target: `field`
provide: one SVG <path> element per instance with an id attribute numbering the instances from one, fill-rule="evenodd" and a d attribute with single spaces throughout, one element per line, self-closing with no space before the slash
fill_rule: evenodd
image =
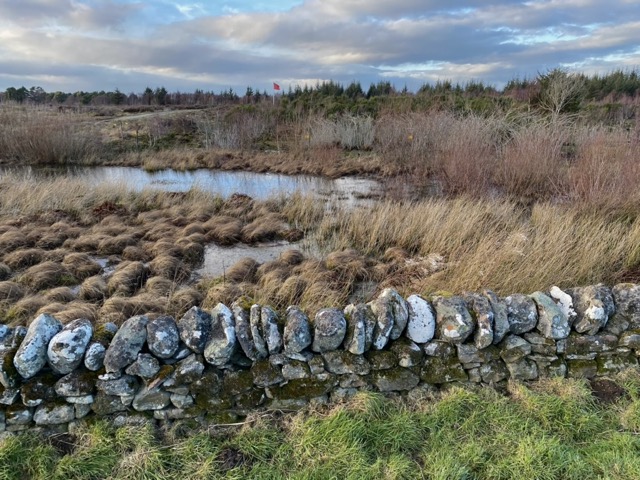
<path id="1" fill-rule="evenodd" d="M 370 300 L 386 287 L 426 296 L 490 289 L 500 295 L 596 284 L 640 281 L 640 133 L 638 96 L 612 93 L 555 109 L 541 94 L 450 91 L 367 99 L 322 94 L 318 91 L 270 102 L 224 102 L 214 105 L 96 106 L 0 103 L 0 166 L 132 166 L 147 170 L 204 168 L 339 177 L 352 174 L 375 179 L 384 186 L 382 198 L 365 198 L 355 207 L 334 198 L 322 200 L 303 193 L 260 200 L 238 193 L 225 198 L 196 187 L 181 193 L 111 183 L 94 186 L 79 179 L 0 173 L 0 324 L 27 325 L 40 312 L 49 312 L 65 323 L 80 317 L 119 324 L 135 314 L 180 316 L 194 304 L 206 308 L 245 296 L 252 301 L 273 306 L 279 312 L 296 303 L 311 315 L 320 308 Z M 637 371 L 629 371 L 609 383 L 611 398 L 597 400 L 598 387 L 579 380 L 543 381 L 530 385 L 511 383 L 505 392 L 454 387 L 401 399 L 362 394 L 342 405 L 316 405 L 303 412 L 256 412 L 240 424 L 203 428 L 185 423 L 161 430 L 149 425 L 114 427 L 100 421 L 80 425 L 76 431 L 42 440 L 34 434 L 8 437 L 0 441 L 0 478 L 344 478 L 639 478 L 640 382 Z M 227 266 L 221 276 L 198 274 L 208 246 L 258 245 L 289 241 L 291 247 L 275 259 L 260 263 L 249 257 Z"/>

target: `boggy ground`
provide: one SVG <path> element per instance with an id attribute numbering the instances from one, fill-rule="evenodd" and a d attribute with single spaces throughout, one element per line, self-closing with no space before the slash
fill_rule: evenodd
<path id="1" fill-rule="evenodd" d="M 452 386 L 437 393 L 425 390 L 400 401 L 364 391 L 345 403 L 331 406 L 318 405 L 300 413 L 262 412 L 253 414 L 240 424 L 204 427 L 181 421 L 160 430 L 147 422 L 116 428 L 103 421 L 83 422 L 72 432 L 43 439 L 31 433 L 7 438 L 0 442 L 0 478 L 9 480 L 26 478 L 41 479 L 96 478 L 135 479 L 181 478 L 186 479 L 335 479 L 525 479 L 631 479 L 640 477 L 640 373 L 632 369 L 609 381 L 618 393 L 599 401 L 598 387 L 583 380 L 557 379 L 540 381 L 528 386 L 511 382 L 503 393 L 487 388 Z"/>
<path id="2" fill-rule="evenodd" d="M 220 302 L 228 304 L 242 295 L 280 310 L 297 303 L 311 315 L 321 308 L 369 300 L 386 287 L 394 287 L 404 294 L 456 293 L 491 288 L 499 294 L 528 293 L 555 285 L 566 287 L 602 282 L 637 281 L 640 277 L 640 219 L 630 211 L 595 211 L 576 206 L 539 203 L 528 209 L 515 202 L 464 198 L 401 202 L 385 201 L 355 209 L 344 209 L 298 195 L 258 202 L 240 194 L 224 199 L 196 190 L 178 194 L 151 190 L 135 193 L 113 184 L 93 188 L 72 179 L 37 181 L 6 177 L 0 183 L 0 314 L 3 323 L 24 324 L 41 312 L 49 312 L 65 322 L 84 316 L 98 323 L 113 321 L 118 323 L 135 314 L 169 314 L 178 316 L 193 305 L 209 308 Z M 227 245 L 280 239 L 294 242 L 304 238 L 304 244 L 313 244 L 315 254 L 306 254 L 296 245 L 276 259 L 261 264 L 250 258 L 242 259 L 216 278 L 194 276 L 208 243 Z"/>

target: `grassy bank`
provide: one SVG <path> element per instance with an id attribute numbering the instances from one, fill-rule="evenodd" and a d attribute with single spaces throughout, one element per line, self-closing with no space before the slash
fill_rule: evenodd
<path id="1" fill-rule="evenodd" d="M 310 479 L 517 479 L 627 479 L 640 477 L 640 377 L 637 371 L 630 371 L 607 384 L 610 394 L 604 403 L 596 400 L 589 385 L 583 381 L 563 379 L 541 381 L 529 386 L 511 383 L 504 395 L 489 388 L 475 391 L 452 387 L 442 392 L 395 401 L 373 394 L 360 394 L 345 404 L 295 413 L 265 412 L 254 414 L 241 424 L 232 426 L 214 425 L 204 428 L 182 423 L 165 430 L 157 430 L 150 426 L 112 428 L 102 421 L 80 426 L 75 432 L 42 440 L 31 434 L 0 440 L 0 479 L 92 479 L 103 478 L 126 479 L 195 478 Z"/>

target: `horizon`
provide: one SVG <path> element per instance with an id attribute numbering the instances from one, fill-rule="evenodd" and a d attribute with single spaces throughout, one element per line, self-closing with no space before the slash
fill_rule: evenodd
<path id="1" fill-rule="evenodd" d="M 534 78 L 539 74 L 558 68 L 590 75 L 637 69 L 640 64 L 640 48 L 637 43 L 637 7 L 632 0 L 618 0 L 604 4 L 595 0 L 535 0 L 528 2 L 506 0 L 445 2 L 440 0 L 369 0 L 294 0 L 206 2 L 159 0 L 5 0 L 0 6 L 0 89 L 39 86 L 48 92 L 113 91 L 140 93 L 147 87 L 165 87 L 169 92 L 202 90 L 209 92 L 235 91 L 241 95 L 247 87 L 272 93 L 272 81 L 280 84 L 282 91 L 330 80 L 345 85 L 357 80 L 365 90 L 371 84 L 388 81 L 398 90 L 417 91 L 421 85 L 447 81 L 464 85 L 472 80 L 501 90 L 509 80 Z"/>

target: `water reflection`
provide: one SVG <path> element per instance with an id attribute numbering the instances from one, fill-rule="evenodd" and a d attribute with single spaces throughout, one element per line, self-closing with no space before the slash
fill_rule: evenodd
<path id="1" fill-rule="evenodd" d="M 370 179 L 347 177 L 334 180 L 308 175 L 298 175 L 294 176 L 281 174 L 234 171 L 225 171 L 202 169 L 191 171 L 164 170 L 149 172 L 137 167 L 87 166 L 38 167 L 27 166 L 15 167 L 0 167 L 0 177 L 9 173 L 30 178 L 53 178 L 62 176 L 79 178 L 93 185 L 104 183 L 121 183 L 134 190 L 150 187 L 173 192 L 183 192 L 195 187 L 226 197 L 237 192 L 245 194 L 257 199 L 264 199 L 282 194 L 287 195 L 297 192 L 342 200 L 347 204 L 357 203 L 359 199 L 380 195 L 380 183 Z"/>

